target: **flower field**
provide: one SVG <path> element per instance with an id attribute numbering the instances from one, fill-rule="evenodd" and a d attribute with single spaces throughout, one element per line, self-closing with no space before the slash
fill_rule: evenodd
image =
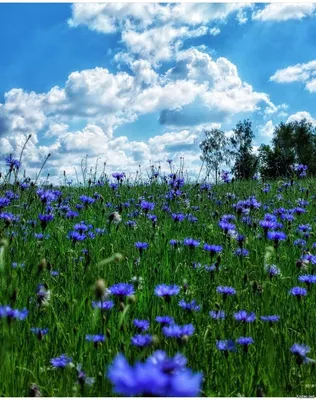
<path id="1" fill-rule="evenodd" d="M 54 187 L 34 185 L 22 180 L 13 185 L 2 179 L 0 189 L 0 396 L 166 396 L 227 396 L 291 396 L 316 394 L 316 362 L 316 294 L 315 181 L 300 177 L 268 184 L 258 180 L 234 182 L 224 173 L 223 182 L 215 186 L 205 183 L 187 183 L 183 176 L 172 171 L 164 176 L 155 173 L 147 182 L 131 183 L 121 172 L 87 185 Z M 11 174 L 19 167 L 12 159 L 7 161 Z"/>

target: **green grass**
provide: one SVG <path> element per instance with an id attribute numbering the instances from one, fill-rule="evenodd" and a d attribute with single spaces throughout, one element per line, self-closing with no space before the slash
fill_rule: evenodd
<path id="1" fill-rule="evenodd" d="M 186 220 L 177 224 L 161 208 L 167 201 L 164 197 L 169 190 L 168 185 L 156 184 L 132 186 L 123 185 L 115 192 L 107 186 L 86 188 L 62 188 L 63 198 L 71 196 L 70 205 L 73 210 L 82 194 L 92 196 L 95 191 L 104 197 L 80 212 L 80 216 L 71 221 L 54 212 L 54 220 L 48 223 L 44 233 L 50 235 L 50 239 L 36 240 L 33 234 L 42 232 L 37 215 L 44 211 L 34 188 L 23 191 L 18 187 L 15 191 L 20 197 L 3 210 L 20 216 L 20 223 L 8 225 L 0 219 L 1 236 L 6 239 L 0 273 L 0 305 L 9 305 L 18 309 L 28 308 L 29 314 L 24 321 L 13 321 L 9 326 L 5 318 L 0 319 L 0 396 L 26 396 L 31 383 L 37 383 L 43 396 L 114 396 L 111 383 L 106 377 L 107 368 L 117 353 L 122 352 L 131 363 L 145 358 L 153 352 L 154 348 L 140 349 L 131 345 L 130 340 L 136 331 L 132 323 L 134 318 L 150 319 L 150 332 L 160 340 L 155 348 L 163 349 L 171 356 L 179 351 L 185 355 L 192 370 L 204 372 L 201 396 L 256 396 L 258 386 L 262 387 L 266 395 L 276 397 L 315 394 L 315 364 L 297 365 L 289 349 L 295 342 L 311 346 L 310 358 L 316 358 L 316 288 L 308 289 L 308 296 L 300 301 L 287 293 L 291 287 L 305 285 L 297 281 L 301 272 L 296 265 L 303 252 L 292 242 L 300 236 L 296 231 L 297 225 L 310 223 L 314 229 L 307 242 L 309 250 L 314 242 L 315 220 L 314 180 L 302 180 L 282 192 L 283 199 L 276 198 L 281 183 L 273 183 L 269 193 L 262 193 L 262 183 L 250 182 L 219 185 L 213 188 L 211 197 L 192 184 L 183 188 L 191 205 L 186 205 L 183 196 L 168 202 L 172 212 L 191 213 L 199 219 L 195 224 Z M 250 214 L 256 223 L 249 227 L 238 218 L 235 222 L 238 232 L 246 236 L 245 248 L 250 252 L 248 257 L 238 258 L 232 252 L 238 247 L 235 239 L 227 239 L 217 224 L 223 214 L 235 214 L 232 204 L 254 194 L 259 202 L 268 206 L 268 210 L 252 210 Z M 124 307 L 118 304 L 103 319 L 100 310 L 93 309 L 91 303 L 95 300 L 94 285 L 99 278 L 104 279 L 108 286 L 120 282 L 130 282 L 134 276 L 143 278 L 142 287 L 136 290 L 135 302 L 126 300 Z M 283 223 L 288 239 L 275 250 L 271 241 L 257 237 L 264 232 L 257 222 L 267 213 L 279 207 L 294 208 L 299 197 L 309 201 L 305 214 L 296 216 L 291 224 Z M 157 315 L 172 315 L 178 324 L 192 323 L 196 331 L 185 344 L 179 345 L 177 341 L 163 336 L 159 324 L 154 321 Z M 53 370 L 49 360 L 64 353 L 73 357 L 73 364 L 82 363 L 86 375 L 96 378 L 95 384 L 81 392 L 76 380 L 76 369 Z M 79 221 L 93 224 L 94 228 L 105 228 L 107 233 L 74 245 L 66 236 Z M 227 357 L 215 347 L 217 339 L 236 339 L 240 336 L 252 336 L 255 342 L 246 354 L 241 349 Z M 153 213 L 159 220 L 155 226 L 143 214 L 133 218 L 126 215 L 136 210 L 135 204 L 141 195 L 156 203 Z M 209 253 L 203 250 L 203 243 L 224 245 L 219 270 L 212 275 L 202 267 L 211 264 Z M 168 304 L 154 295 L 155 285 L 175 283 L 182 287 L 181 292 Z M 117 206 L 131 199 L 136 201 L 121 212 L 122 220 L 118 227 L 108 225 L 108 216 Z M 51 293 L 49 304 L 45 307 L 38 306 L 35 294 L 38 283 L 46 283 Z M 182 245 L 176 250 L 168 244 L 171 239 L 182 240 L 190 236 L 201 241 L 200 247 L 192 251 Z M 258 319 L 253 323 L 242 325 L 234 320 L 233 313 L 242 309 L 255 312 Z M 188 300 L 194 299 L 203 307 L 200 312 L 187 314 L 177 305 L 181 298 Z M 105 333 L 108 339 L 97 348 L 85 340 L 85 334 Z M 233 286 L 238 295 L 225 301 L 216 291 L 218 285 Z M 277 264 L 282 275 L 270 280 L 265 268 L 265 264 Z M 225 321 L 213 321 L 208 314 L 217 307 L 227 312 Z M 259 320 L 261 315 L 280 314 L 281 320 L 272 326 Z M 29 330 L 33 327 L 49 328 L 49 332 L 41 341 Z M 138 263 L 139 252 L 133 244 L 138 241 L 149 243 L 149 248 L 143 252 Z M 99 264 L 116 253 L 123 255 L 122 260 Z M 137 229 L 130 229 L 124 223 L 131 218 L 137 222 Z M 82 249 L 88 249 L 89 255 L 77 263 L 73 260 L 82 256 Z M 49 266 L 43 270 L 37 266 L 44 257 Z M 24 268 L 12 268 L 12 262 L 25 263 Z M 228 200 L 226 192 L 235 193 L 236 200 Z M 38 223 L 34 229 L 26 221 L 36 219 Z M 192 262 L 201 263 L 202 268 L 192 268 Z M 307 273 L 313 274 L 313 265 L 309 264 Z M 55 277 L 50 274 L 50 269 L 60 272 Z M 1 187 L 0 198 L 9 187 Z M 310 189 L 308 193 L 300 191 L 300 186 Z M 200 210 L 192 210 L 190 206 L 200 206 Z M 188 285 L 187 292 L 182 289 L 186 281 Z M 263 290 L 254 290 L 257 284 Z M 104 206 L 111 201 L 112 207 Z"/>

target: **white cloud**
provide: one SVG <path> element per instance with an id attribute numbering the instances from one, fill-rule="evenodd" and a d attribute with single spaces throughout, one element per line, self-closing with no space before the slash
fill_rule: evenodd
<path id="1" fill-rule="evenodd" d="M 274 75 L 270 77 L 270 81 L 273 81 L 279 83 L 284 83 L 301 82 L 305 83 L 305 88 L 311 92 L 316 92 L 316 59 L 307 63 L 299 64 L 282 69 L 276 71 Z"/>
<path id="2" fill-rule="evenodd" d="M 174 3 L 170 4 L 148 3 L 104 3 L 100 4 L 94 3 L 77 3 L 72 5 L 72 17 L 67 21 L 71 27 L 86 26 L 91 30 L 106 34 L 117 32 L 121 33 L 122 42 L 131 54 L 151 61 L 155 66 L 163 61 L 169 60 L 180 47 L 185 39 L 200 36 L 206 34 L 208 30 L 207 24 L 216 21 L 223 24 L 231 13 L 238 13 L 237 17 L 242 24 L 246 19 L 245 10 L 252 7 L 250 4 L 244 3 Z M 210 30 L 210 34 L 214 36 L 220 32 L 218 27 Z"/>
<path id="3" fill-rule="evenodd" d="M 212 36 L 218 36 L 216 35 L 220 34 L 221 30 L 219 28 L 215 27 L 214 27 L 210 29 L 209 32 Z"/>
<path id="4" fill-rule="evenodd" d="M 252 15 L 252 20 L 269 21 L 285 21 L 293 19 L 300 20 L 309 16 L 314 16 L 316 9 L 316 3 L 272 3 L 265 6 L 264 8 L 254 12 Z"/>
<path id="5" fill-rule="evenodd" d="M 259 135 L 264 138 L 271 139 L 272 139 L 275 127 L 272 121 L 273 120 L 269 120 L 266 124 L 260 127 L 259 128 Z"/>
<path id="6" fill-rule="evenodd" d="M 316 120 L 311 116 L 309 112 L 303 111 L 301 111 L 294 114 L 293 114 L 289 117 L 288 118 L 286 122 L 288 123 L 296 121 L 298 121 L 298 122 L 304 119 L 306 119 L 306 121 L 311 123 L 314 125 L 316 125 Z"/>

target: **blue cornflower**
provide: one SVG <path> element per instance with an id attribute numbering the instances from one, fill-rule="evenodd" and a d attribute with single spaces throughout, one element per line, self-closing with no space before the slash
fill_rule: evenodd
<path id="1" fill-rule="evenodd" d="M 153 203 L 146 201 L 142 200 L 140 204 L 140 207 L 145 211 L 143 212 L 148 213 L 148 211 L 150 211 L 154 210 L 155 206 L 155 203 Z"/>
<path id="2" fill-rule="evenodd" d="M 216 290 L 219 293 L 224 295 L 225 296 L 231 296 L 236 294 L 236 290 L 234 288 L 226 286 L 218 286 Z"/>
<path id="3" fill-rule="evenodd" d="M 180 290 L 180 287 L 176 285 L 170 285 L 162 284 L 156 286 L 154 291 L 155 295 L 159 297 L 163 297 L 166 301 L 169 301 L 171 297 L 178 294 Z"/>
<path id="4" fill-rule="evenodd" d="M 132 345 L 139 347 L 146 347 L 151 345 L 153 341 L 152 335 L 148 334 L 143 334 L 145 335 L 139 334 L 132 337 L 131 342 Z"/>
<path id="5" fill-rule="evenodd" d="M 173 324 L 168 326 L 164 326 L 162 329 L 164 336 L 169 337 L 181 338 L 184 336 L 190 336 L 194 333 L 195 329 L 193 325 L 189 324 L 181 326 L 179 325 Z"/>
<path id="6" fill-rule="evenodd" d="M 79 197 L 79 200 L 86 206 L 90 204 L 91 204 L 95 203 L 95 199 L 91 197 L 83 195 Z"/>
<path id="7" fill-rule="evenodd" d="M 302 275 L 298 277 L 298 279 L 299 281 L 307 284 L 308 286 L 313 283 L 316 283 L 316 275 Z"/>
<path id="8" fill-rule="evenodd" d="M 307 290 L 305 288 L 299 287 L 292 287 L 294 288 L 290 289 L 289 294 L 290 294 L 297 297 L 298 298 L 302 298 L 303 296 L 307 296 Z"/>
<path id="9" fill-rule="evenodd" d="M 249 251 L 247 249 L 243 248 L 237 248 L 234 253 L 234 255 L 242 257 L 247 257 L 249 255 Z"/>
<path id="10" fill-rule="evenodd" d="M 49 329 L 47 328 L 31 328 L 31 332 L 37 335 L 38 339 L 40 340 L 48 333 Z"/>
<path id="11" fill-rule="evenodd" d="M 64 354 L 61 355 L 61 356 L 50 360 L 51 365 L 56 368 L 64 368 L 72 362 L 72 358 L 69 357 Z"/>
<path id="12" fill-rule="evenodd" d="M 271 323 L 278 322 L 280 320 L 280 316 L 276 315 L 270 315 L 266 316 L 261 316 L 260 319 L 265 322 L 269 322 Z"/>
<path id="13" fill-rule="evenodd" d="M 109 310 L 113 308 L 114 306 L 114 302 L 111 300 L 107 301 L 99 301 L 97 302 L 93 301 L 92 303 L 92 307 L 94 308 L 98 308 L 104 310 Z"/>
<path id="14" fill-rule="evenodd" d="M 190 311 L 199 311 L 201 310 L 201 306 L 199 305 L 197 305 L 196 300 L 192 300 L 191 302 L 185 302 L 184 300 L 180 300 L 179 302 L 179 306 L 185 310 Z"/>
<path id="15" fill-rule="evenodd" d="M 188 248 L 194 249 L 194 248 L 199 246 L 200 245 L 200 241 L 190 238 L 185 238 L 187 239 L 184 239 L 183 243 L 184 245 L 190 247 Z"/>
<path id="16" fill-rule="evenodd" d="M 148 248 L 149 244 L 146 242 L 136 242 L 135 245 L 135 247 L 139 249 L 140 254 L 141 254 L 143 250 Z"/>
<path id="17" fill-rule="evenodd" d="M 127 396 L 149 396 L 172 397 L 193 397 L 199 395 L 202 378 L 202 374 L 195 374 L 190 370 L 185 368 L 182 359 L 180 364 L 176 359 L 177 355 L 173 360 L 168 358 L 165 353 L 161 351 L 157 351 L 143 363 L 137 362 L 134 366 L 130 366 L 123 355 L 117 355 L 109 369 L 108 376 L 114 386 L 114 391 L 119 394 Z"/>
<path id="18" fill-rule="evenodd" d="M 77 382 L 82 388 L 86 383 L 86 385 L 91 386 L 92 386 L 95 381 L 96 380 L 92 377 L 87 377 L 85 372 L 82 369 L 82 365 L 80 364 L 78 364 L 77 368 L 78 376 L 77 374 L 78 382 Z"/>
<path id="19" fill-rule="evenodd" d="M 133 295 L 135 292 L 134 287 L 132 284 L 126 283 L 119 283 L 113 285 L 109 288 L 109 292 L 113 295 L 120 297 L 129 296 Z"/>
<path id="20" fill-rule="evenodd" d="M 116 179 L 117 179 L 117 181 L 123 180 L 125 176 L 126 176 L 124 172 L 123 173 L 117 172 L 113 173 L 112 172 L 112 177 Z"/>
<path id="21" fill-rule="evenodd" d="M 70 231 L 67 236 L 67 238 L 72 240 L 74 244 L 75 243 L 77 242 L 84 241 L 87 237 L 83 232 L 82 234 L 76 231 Z"/>
<path id="22" fill-rule="evenodd" d="M 165 325 L 169 325 L 174 324 L 174 318 L 169 316 L 157 316 L 155 320 L 159 323 L 164 326 Z"/>
<path id="23" fill-rule="evenodd" d="M 5 207 L 9 205 L 10 204 L 10 200 L 8 198 L 4 197 L 0 197 L 0 210 Z"/>
<path id="24" fill-rule="evenodd" d="M 222 221 L 220 221 L 218 225 L 224 232 L 226 235 L 228 232 L 229 231 L 234 231 L 236 230 L 236 226 L 233 224 L 228 222 Z"/>
<path id="25" fill-rule="evenodd" d="M 210 311 L 209 314 L 210 317 L 216 320 L 224 320 L 226 317 L 226 313 L 223 311 L 219 310 L 217 311 Z"/>
<path id="26" fill-rule="evenodd" d="M 20 164 L 21 165 L 19 160 L 13 158 L 11 153 L 5 160 L 6 161 L 6 165 L 10 168 L 10 170 L 18 169 L 17 170 L 20 168 Z"/>
<path id="27" fill-rule="evenodd" d="M 9 306 L 0 306 L 0 318 L 5 318 L 5 317 L 10 321 L 14 319 L 19 320 L 24 320 L 28 315 L 28 310 L 24 309 L 20 311 L 17 309 L 13 309 Z"/>
<path id="28" fill-rule="evenodd" d="M 307 363 L 309 362 L 313 362 L 315 361 L 310 359 L 305 355 L 310 352 L 310 347 L 306 345 L 302 344 L 299 344 L 295 343 L 290 349 L 291 352 L 296 356 L 296 360 L 297 364 Z"/>
<path id="29" fill-rule="evenodd" d="M 226 352 L 226 355 L 228 355 L 228 352 L 235 352 L 236 350 L 235 344 L 233 340 L 229 339 L 227 340 L 217 340 L 216 345 L 216 346 L 218 350 Z"/>
<path id="30" fill-rule="evenodd" d="M 255 313 L 254 312 L 248 313 L 244 310 L 242 310 L 234 314 L 234 316 L 235 320 L 243 322 L 247 322 L 250 323 L 255 321 L 256 319 Z"/>
<path id="31" fill-rule="evenodd" d="M 205 245 L 204 243 L 204 247 L 203 247 L 205 251 L 209 251 L 211 256 L 213 256 L 217 253 L 218 253 L 222 252 L 223 248 L 222 246 L 218 245 L 211 245 L 206 243 Z"/>
<path id="32" fill-rule="evenodd" d="M 97 344 L 105 341 L 105 335 L 101 334 L 91 335 L 92 334 L 87 334 L 85 337 L 87 341 L 92 342 L 95 344 Z"/>
<path id="33" fill-rule="evenodd" d="M 248 352 L 248 347 L 249 345 L 254 343 L 254 341 L 252 337 L 239 337 L 236 342 L 241 346 L 245 347 L 244 348 L 244 352 Z"/>
<path id="34" fill-rule="evenodd" d="M 268 268 L 268 271 L 267 271 L 270 277 L 271 278 L 277 275 L 280 275 L 280 269 L 274 265 L 270 265 Z"/>
<path id="35" fill-rule="evenodd" d="M 71 210 L 69 210 L 66 214 L 66 218 L 70 219 L 75 218 L 79 216 L 79 213 L 75 211 Z"/>
<path id="36" fill-rule="evenodd" d="M 77 231 L 81 234 L 89 230 L 89 227 L 84 223 L 86 222 L 82 221 L 79 223 L 74 225 L 74 230 Z"/>
<path id="37" fill-rule="evenodd" d="M 283 241 L 287 239 L 287 235 L 283 232 L 279 231 L 269 231 L 267 235 L 268 239 L 274 241 L 276 247 L 279 243 L 279 241 Z"/>
<path id="38" fill-rule="evenodd" d="M 185 218 L 185 216 L 183 214 L 179 213 L 180 214 L 173 213 L 172 216 L 173 221 L 178 222 L 180 222 L 184 220 Z"/>
<path id="39" fill-rule="evenodd" d="M 296 246 L 301 247 L 306 247 L 306 243 L 307 244 L 306 240 L 302 239 L 297 239 L 292 243 Z"/>
<path id="40" fill-rule="evenodd" d="M 148 330 L 150 325 L 150 322 L 148 320 L 144 320 L 134 319 L 133 322 L 134 326 L 139 329 L 139 330 L 143 332 Z"/>
<path id="41" fill-rule="evenodd" d="M 177 247 L 181 242 L 179 240 L 171 239 L 169 242 L 170 245 L 174 247 Z"/>

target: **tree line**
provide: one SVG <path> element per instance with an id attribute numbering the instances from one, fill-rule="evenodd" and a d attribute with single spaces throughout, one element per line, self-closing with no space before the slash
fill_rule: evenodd
<path id="1" fill-rule="evenodd" d="M 248 119 L 243 121 L 239 121 L 230 136 L 220 129 L 204 130 L 204 138 L 200 144 L 201 155 L 201 159 L 206 168 L 207 176 L 213 176 L 217 182 L 220 171 L 223 166 L 227 166 L 231 167 L 231 171 L 236 180 L 246 179 L 250 179 L 259 172 L 263 179 L 271 179 L 286 178 L 293 175 L 293 165 L 301 171 L 306 171 L 306 166 L 308 166 L 308 176 L 316 176 L 316 127 L 305 119 L 299 121 L 284 123 L 275 126 L 271 143 L 268 145 L 262 143 L 258 150 L 258 154 L 253 153 L 253 140 L 255 136 L 252 127 L 252 122 Z"/>

